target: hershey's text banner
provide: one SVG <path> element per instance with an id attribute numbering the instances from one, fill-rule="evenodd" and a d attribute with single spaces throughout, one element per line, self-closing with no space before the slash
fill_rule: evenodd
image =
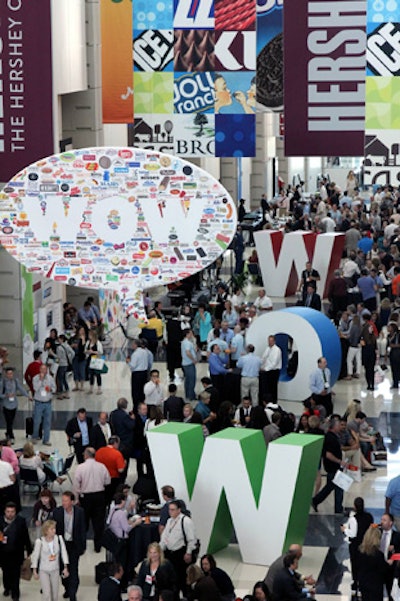
<path id="1" fill-rule="evenodd" d="M 366 0 L 284 0 L 284 72 L 285 155 L 290 156 L 363 156 L 365 118 L 366 17 L 367 5 Z"/>
<path id="2" fill-rule="evenodd" d="M 53 152 L 52 104 L 51 26 L 50 9 L 50 0 L 36 0 L 33 7 L 29 0 L 0 0 L 0 181 L 8 181 L 12 175 L 30 163 Z"/>

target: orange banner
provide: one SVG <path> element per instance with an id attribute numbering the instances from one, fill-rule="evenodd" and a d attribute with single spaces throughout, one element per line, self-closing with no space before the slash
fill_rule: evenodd
<path id="1" fill-rule="evenodd" d="M 110 0 L 101 0 L 102 62 L 103 123 L 133 123 L 133 70 L 132 47 L 132 0 L 124 0 L 117 2 Z"/>

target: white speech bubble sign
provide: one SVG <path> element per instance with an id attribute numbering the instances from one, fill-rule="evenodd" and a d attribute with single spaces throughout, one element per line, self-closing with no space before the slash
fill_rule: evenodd
<path id="1" fill-rule="evenodd" d="M 131 311 L 140 308 L 141 291 L 152 286 L 169 284 L 199 272 L 214 262 L 229 245 L 236 231 L 237 217 L 236 206 L 224 187 L 204 170 L 180 158 L 158 152 L 132 148 L 101 147 L 74 150 L 45 158 L 30 165 L 11 179 L 0 193 L 0 242 L 5 249 L 29 270 L 66 284 L 88 288 L 120 290 L 123 304 Z"/>

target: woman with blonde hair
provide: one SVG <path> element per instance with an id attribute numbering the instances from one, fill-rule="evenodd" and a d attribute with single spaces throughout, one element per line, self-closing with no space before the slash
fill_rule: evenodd
<path id="1" fill-rule="evenodd" d="M 31 558 L 31 566 L 33 570 L 33 575 L 36 580 L 40 579 L 41 583 L 43 601 L 58 601 L 58 597 L 60 574 L 65 578 L 69 577 L 69 572 L 68 568 L 69 560 L 64 541 L 61 536 L 56 536 L 56 522 L 53 520 L 46 520 L 42 527 L 42 534 L 41 538 L 36 539 L 34 549 Z"/>
<path id="2" fill-rule="evenodd" d="M 363 601 L 383 601 L 383 590 L 389 568 L 383 553 L 380 549 L 381 535 L 378 525 L 372 524 L 365 533 L 363 540 L 359 548 L 359 554 L 358 575 L 359 587 Z"/>
<path id="3" fill-rule="evenodd" d="M 187 569 L 187 573 L 188 597 L 189 601 L 221 601 L 221 596 L 217 586 L 211 575 L 203 573 L 202 569 L 198 565 L 192 564 Z"/>
<path id="4" fill-rule="evenodd" d="M 158 542 L 153 542 L 148 547 L 147 556 L 142 564 L 138 575 L 137 584 L 142 588 L 144 601 L 158 601 L 160 592 L 164 590 L 169 590 L 177 594 L 176 575 L 173 566 L 169 560 L 165 559 L 161 547 Z"/>
<path id="5" fill-rule="evenodd" d="M 42 458 L 36 454 L 33 444 L 29 441 L 24 444 L 23 453 L 20 457 L 19 462 L 21 468 L 36 470 L 38 478 L 40 484 L 44 484 L 48 481 L 57 481 L 60 485 L 67 479 L 64 477 L 58 477 L 50 467 L 44 464 Z"/>

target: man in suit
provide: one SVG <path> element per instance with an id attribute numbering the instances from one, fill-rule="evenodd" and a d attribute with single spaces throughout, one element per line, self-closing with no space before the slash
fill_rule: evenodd
<path id="1" fill-rule="evenodd" d="M 296 571 L 298 566 L 298 559 L 296 551 L 290 551 L 285 556 L 283 560 L 283 567 L 276 572 L 273 583 L 273 595 L 275 601 L 286 601 L 291 600 L 295 601 L 301 599 L 306 599 L 310 596 L 306 589 L 303 589 L 299 576 Z"/>
<path id="2" fill-rule="evenodd" d="M 294 543 L 289 546 L 287 553 L 279 557 L 271 564 L 265 577 L 264 582 L 270 592 L 273 590 L 273 586 L 275 577 L 278 572 L 284 567 L 284 559 L 288 552 L 295 553 L 298 561 L 299 562 L 302 556 L 302 545 Z M 315 585 L 315 580 L 312 575 L 302 576 L 296 572 L 296 576 L 300 576 L 300 586 L 303 587 L 304 583 L 310 585 Z"/>
<path id="3" fill-rule="evenodd" d="M 246 396 L 247 397 L 243 397 L 241 406 L 236 409 L 235 416 L 235 421 L 243 427 L 249 427 L 251 416 L 252 409 L 250 397 Z"/>
<path id="4" fill-rule="evenodd" d="M 7 502 L 3 513 L 0 518 L 0 530 L 3 534 L 2 544 L 0 546 L 0 563 L 3 573 L 4 596 L 11 595 L 12 601 L 19 601 L 20 597 L 20 572 L 24 557 L 24 551 L 26 550 L 27 556 L 31 555 L 32 547 L 25 519 L 21 516 L 17 514 L 17 508 L 16 504 L 12 502 Z"/>
<path id="5" fill-rule="evenodd" d="M 148 406 L 144 403 L 139 403 L 137 410 L 133 435 L 133 455 L 136 459 L 138 477 L 143 477 L 145 470 L 148 475 L 150 467 L 150 456 L 145 433 L 145 425 L 148 419 Z M 143 469 L 146 464 L 146 470 Z"/>
<path id="6" fill-rule="evenodd" d="M 70 491 L 64 491 L 62 495 L 61 506 L 56 508 L 53 513 L 53 518 L 56 522 L 56 529 L 57 535 L 63 536 L 68 554 L 69 560 L 69 577 L 63 580 L 63 584 L 65 588 L 64 598 L 68 598 L 72 601 L 76 601 L 76 597 L 79 584 L 79 559 L 86 549 L 86 528 L 84 510 L 80 507 L 74 504 L 75 498 L 74 494 Z"/>
<path id="7" fill-rule="evenodd" d="M 77 412 L 77 416 L 68 421 L 66 427 L 65 431 L 67 435 L 69 444 L 74 446 L 76 458 L 79 463 L 83 463 L 83 454 L 85 449 L 89 446 L 90 442 L 89 437 L 93 424 L 92 418 L 87 416 L 86 408 L 79 408 Z"/>
<path id="8" fill-rule="evenodd" d="M 123 569 L 120 563 L 112 563 L 109 567 L 109 575 L 100 582 L 98 593 L 98 601 L 122 601 L 121 594 L 121 586 L 120 582 L 123 575 Z"/>
<path id="9" fill-rule="evenodd" d="M 114 429 L 108 420 L 108 416 L 107 412 L 100 412 L 99 415 L 98 421 L 92 428 L 89 435 L 90 440 L 90 444 L 96 451 L 100 448 L 107 446 L 108 442 L 110 438 L 114 433 Z"/>
<path id="10" fill-rule="evenodd" d="M 206 376 L 201 379 L 201 383 L 203 387 L 203 392 L 206 392 L 210 394 L 210 407 L 213 412 L 217 413 L 219 406 L 221 401 L 219 392 L 217 388 L 213 385 L 211 379 Z"/>
<path id="11" fill-rule="evenodd" d="M 380 526 L 382 534 L 380 546 L 380 550 L 384 553 L 385 560 L 390 560 L 392 555 L 400 552 L 400 533 L 394 530 L 393 529 L 394 517 L 389 513 L 384 513 L 381 518 L 381 524 Z M 391 592 L 393 583 L 395 566 L 397 562 L 391 564 L 393 565 L 388 564 L 387 574 L 385 583 L 389 600 L 392 601 Z"/>
<path id="12" fill-rule="evenodd" d="M 127 463 L 127 470 L 130 457 L 132 457 L 133 443 L 133 433 L 135 425 L 135 418 L 132 412 L 128 412 L 128 402 L 126 398 L 120 398 L 117 402 L 117 409 L 113 410 L 110 415 L 110 421 L 115 434 L 120 437 L 120 449 Z"/>
<path id="13" fill-rule="evenodd" d="M 304 306 L 310 308 L 320 311 L 322 306 L 321 301 L 321 296 L 317 293 L 313 284 L 308 284 L 304 301 Z"/>

